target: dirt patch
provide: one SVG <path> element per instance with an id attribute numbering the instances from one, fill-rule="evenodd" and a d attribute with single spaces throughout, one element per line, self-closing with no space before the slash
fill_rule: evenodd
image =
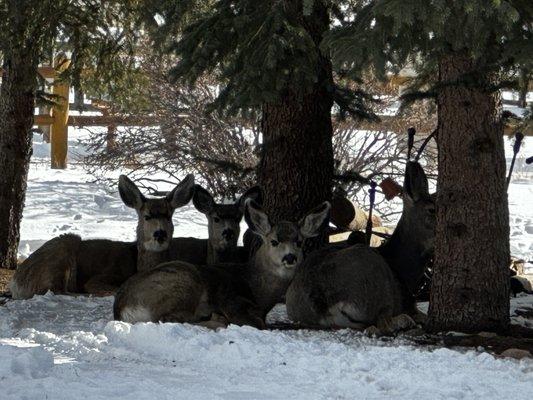
<path id="1" fill-rule="evenodd" d="M 533 329 L 526 328 L 518 325 L 511 325 L 507 335 L 486 335 L 482 333 L 469 335 L 457 335 L 451 334 L 431 335 L 427 334 L 411 338 L 416 344 L 442 346 L 449 348 L 472 348 L 477 349 L 481 347 L 491 353 L 499 355 L 506 350 L 511 349 L 518 349 L 528 351 L 533 355 Z"/>
<path id="2" fill-rule="evenodd" d="M 16 270 L 12 270 L 0 268 L 0 294 L 4 293 L 8 291 L 8 284 L 12 277 L 15 271 Z"/>
<path id="3" fill-rule="evenodd" d="M 517 350 L 523 350 L 533 354 L 533 329 L 528 328 L 517 325 L 511 325 L 506 335 L 500 335 L 488 333 L 472 334 L 430 334 L 419 328 L 398 334 L 398 338 L 404 339 L 409 344 L 439 348 L 443 347 L 460 350 L 484 348 L 488 352 L 498 356 L 505 351 L 510 349 Z M 267 325 L 267 329 L 274 330 L 298 330 L 302 329 L 311 330 L 324 330 L 320 327 L 303 327 L 297 324 L 291 323 L 275 323 Z M 392 337 L 380 337 L 381 340 L 388 341 Z"/>

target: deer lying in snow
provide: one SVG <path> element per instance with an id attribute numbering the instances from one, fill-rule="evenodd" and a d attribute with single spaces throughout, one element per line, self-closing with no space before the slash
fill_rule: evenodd
<path id="1" fill-rule="evenodd" d="M 176 186 L 165 198 L 146 198 L 129 178 L 123 175 L 119 179 L 119 194 L 126 206 L 136 209 L 138 215 L 137 234 L 137 241 L 133 243 L 107 240 L 103 239 L 83 240 L 78 235 L 68 234 L 57 237 L 44 244 L 19 265 L 10 284 L 10 289 L 14 299 L 25 299 L 37 294 L 43 294 L 50 290 L 56 293 L 81 292 L 106 294 L 113 291 L 136 271 L 148 269 L 168 260 L 168 250 L 173 231 L 172 215 L 176 209 L 185 205 L 190 201 L 194 191 L 194 177 L 190 174 Z"/>
<path id="2" fill-rule="evenodd" d="M 224 262 L 246 262 L 248 258 L 248 252 L 242 247 L 238 247 L 237 243 L 240 233 L 240 224 L 244 210 L 244 201 L 249 198 L 256 200 L 260 195 L 259 188 L 255 186 L 248 190 L 237 200 L 233 203 L 227 204 L 216 203 L 211 194 L 199 185 L 195 185 L 195 190 L 192 198 L 195 208 L 206 216 L 208 221 L 208 239 L 184 238 L 177 238 L 172 240 L 167 261 L 174 260 L 180 260 L 195 264 L 207 265 Z"/>
<path id="3" fill-rule="evenodd" d="M 416 308 L 413 295 L 423 275 L 426 262 L 432 252 L 435 222 L 435 205 L 433 196 L 429 195 L 427 179 L 421 166 L 415 162 L 408 162 L 406 169 L 403 196 L 403 214 L 391 238 L 381 247 L 374 249 L 359 244 L 351 246 L 333 244 L 311 253 L 297 269 L 293 280 L 286 294 L 287 315 L 293 320 L 307 326 L 338 327 L 347 327 L 361 329 L 372 327 L 371 332 L 386 334 L 416 325 L 413 319 L 421 317 Z"/>
<path id="4" fill-rule="evenodd" d="M 10 285 L 12 296 L 16 299 L 25 299 L 50 290 L 56 293 L 76 293 L 111 294 L 128 278 L 138 271 L 150 269 L 163 262 L 178 259 L 202 264 L 218 261 L 219 256 L 241 260 L 244 256 L 236 250 L 239 231 L 239 223 L 242 218 L 243 201 L 239 201 L 234 204 L 222 205 L 211 202 L 205 206 L 206 191 L 194 183 L 194 177 L 190 174 L 171 192 L 165 198 L 148 198 L 143 195 L 134 183 L 125 176 L 119 178 L 119 193 L 124 203 L 137 211 L 138 218 L 136 242 L 124 242 L 101 239 L 83 240 L 78 235 L 66 234 L 48 241 L 19 266 Z M 174 229 L 172 218 L 174 211 L 188 203 L 192 197 L 199 211 L 207 213 L 208 224 L 223 227 L 223 229 L 209 229 L 209 239 L 183 238 L 172 238 Z M 250 191 L 247 195 L 253 196 L 254 192 Z"/>
<path id="5" fill-rule="evenodd" d="M 298 223 L 281 222 L 272 226 L 268 217 L 253 200 L 248 199 L 246 203 L 245 218 L 250 230 L 261 237 L 262 243 L 251 258 L 246 264 L 221 265 L 202 267 L 183 262 L 171 262 L 163 264 L 154 269 L 136 274 L 123 284 L 117 293 L 114 305 L 114 318 L 128 322 L 188 322 L 213 327 L 225 326 L 230 323 L 263 327 L 266 315 L 276 303 L 280 301 L 292 279 L 295 269 L 303 257 L 302 247 L 304 239 L 318 235 L 320 229 L 327 218 L 330 206 L 327 201 L 309 214 Z"/>

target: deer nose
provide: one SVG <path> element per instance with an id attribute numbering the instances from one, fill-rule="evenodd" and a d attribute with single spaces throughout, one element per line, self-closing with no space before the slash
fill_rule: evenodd
<path id="1" fill-rule="evenodd" d="M 235 234 L 235 232 L 231 229 L 225 229 L 222 233 L 222 237 L 227 240 L 234 238 Z"/>
<path id="2" fill-rule="evenodd" d="M 296 263 L 297 259 L 297 258 L 294 254 L 290 253 L 288 254 L 287 254 L 282 258 L 282 262 L 286 262 L 287 264 L 292 265 Z"/>
<path id="3" fill-rule="evenodd" d="M 156 241 L 160 243 L 163 243 L 167 238 L 167 232 L 164 230 L 158 230 L 154 232 L 153 236 Z"/>

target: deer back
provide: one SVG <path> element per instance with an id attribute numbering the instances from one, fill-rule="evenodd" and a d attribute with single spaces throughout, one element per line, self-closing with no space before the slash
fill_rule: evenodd
<path id="1" fill-rule="evenodd" d="M 403 198 L 404 207 L 401 219 L 392 237 L 382 248 L 372 249 L 364 245 L 331 245 L 310 255 L 298 268 L 286 296 L 287 310 L 291 319 L 308 325 L 363 327 L 376 324 L 378 320 L 395 316 L 403 312 L 410 302 L 404 296 L 408 296 L 407 283 L 415 282 L 423 273 L 423 260 L 427 252 L 431 250 L 434 227 L 434 205 L 427 189 L 427 180 L 423 171 L 418 163 L 409 162 L 406 169 Z"/>

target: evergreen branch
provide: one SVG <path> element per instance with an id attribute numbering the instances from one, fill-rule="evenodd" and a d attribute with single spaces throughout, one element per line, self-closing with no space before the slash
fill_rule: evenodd
<path id="1" fill-rule="evenodd" d="M 374 98 L 368 94 L 361 90 L 354 90 L 347 88 L 340 87 L 339 85 L 335 85 L 333 91 L 333 101 L 339 106 L 339 115 L 341 119 L 345 119 L 347 113 L 354 118 L 357 119 L 367 120 L 376 122 L 380 121 L 379 117 L 364 103 L 367 102 L 379 103 L 379 100 Z"/>

